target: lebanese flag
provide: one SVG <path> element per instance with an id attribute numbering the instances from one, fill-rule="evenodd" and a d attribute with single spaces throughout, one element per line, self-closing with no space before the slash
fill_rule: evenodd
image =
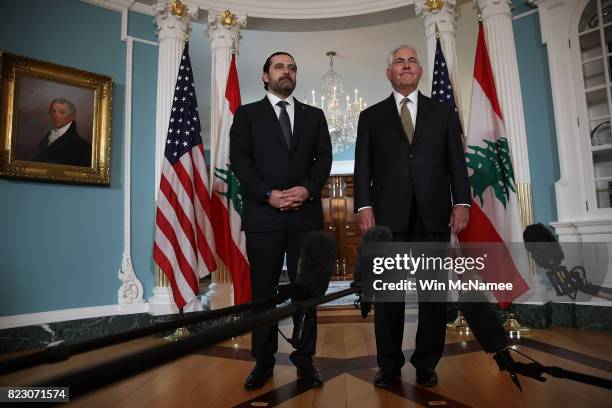
<path id="1" fill-rule="evenodd" d="M 212 223 L 215 239 L 217 256 L 231 274 L 234 292 L 234 304 L 236 305 L 248 302 L 251 298 L 250 270 L 246 252 L 245 235 L 241 228 L 242 198 L 239 187 L 239 181 L 231 169 L 230 162 L 230 130 L 236 110 L 241 104 L 239 81 L 236 66 L 235 57 L 233 54 L 228 75 L 220 132 L 214 154 L 214 174 L 211 200 L 212 212 Z"/>
<path id="2" fill-rule="evenodd" d="M 502 114 L 496 93 L 496 88 L 486 45 L 483 26 L 480 22 L 476 53 L 469 122 L 466 143 L 466 158 L 472 196 L 469 226 L 459 234 L 459 240 L 464 243 L 474 242 L 481 243 L 523 243 L 522 226 L 509 145 L 504 126 Z M 528 259 L 512 259 L 507 245 L 496 246 L 485 262 L 485 269 L 480 272 L 482 276 L 488 283 L 513 283 L 512 291 L 492 291 L 503 309 L 529 289 L 519 270 L 526 274 L 529 269 Z"/>

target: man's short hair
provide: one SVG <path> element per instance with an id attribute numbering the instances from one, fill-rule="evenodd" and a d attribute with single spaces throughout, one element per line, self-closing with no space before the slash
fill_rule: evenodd
<path id="1" fill-rule="evenodd" d="M 295 59 L 292 55 L 287 52 L 281 51 L 272 54 L 267 58 L 263 66 L 263 73 L 269 73 L 269 69 L 271 64 L 271 61 L 274 56 L 282 55 L 286 55 L 290 57 L 295 61 Z M 268 91 L 268 85 L 265 81 L 264 84 L 264 89 Z"/>
<path id="2" fill-rule="evenodd" d="M 393 61 L 393 56 L 398 50 L 403 49 L 407 49 L 411 50 L 415 53 L 417 60 L 421 61 L 420 60 L 419 57 L 418 52 L 414 46 L 406 44 L 403 44 L 396 47 L 392 50 L 388 56 L 387 61 L 388 66 L 392 65 Z"/>
<path id="3" fill-rule="evenodd" d="M 67 105 L 72 116 L 75 117 L 77 112 L 76 106 L 69 100 L 65 98 L 57 98 L 53 99 L 49 106 L 49 112 L 51 112 L 51 109 L 54 104 L 63 104 Z"/>

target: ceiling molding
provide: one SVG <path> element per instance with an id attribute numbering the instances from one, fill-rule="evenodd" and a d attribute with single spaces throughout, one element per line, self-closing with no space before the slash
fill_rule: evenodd
<path id="1" fill-rule="evenodd" d="M 341 17 L 368 14 L 401 7 L 413 4 L 415 0 L 294 0 L 290 2 L 281 0 L 191 0 L 204 9 L 214 9 L 221 10 L 228 9 L 234 13 L 246 14 L 250 17 L 285 19 L 315 19 Z"/>
<path id="2" fill-rule="evenodd" d="M 294 0 L 290 1 L 280 0 L 191 0 L 183 2 L 187 5 L 198 7 L 202 10 L 229 10 L 236 14 L 245 14 L 251 17 L 274 19 L 295 20 L 322 19 L 370 14 L 403 7 L 414 4 L 414 0 Z M 150 15 L 154 14 L 153 7 L 157 0 L 81 0 L 81 1 L 117 11 L 127 8 L 131 10 Z"/>

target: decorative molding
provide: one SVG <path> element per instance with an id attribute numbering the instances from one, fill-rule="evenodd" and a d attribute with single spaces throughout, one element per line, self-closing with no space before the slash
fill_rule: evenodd
<path id="1" fill-rule="evenodd" d="M 456 28 L 456 21 L 459 15 L 459 12 L 456 6 L 456 0 L 445 0 L 441 9 L 433 9 L 432 11 L 428 5 L 428 0 L 415 0 L 414 5 L 416 14 L 421 16 L 421 19 L 426 36 L 435 35 L 435 25 L 437 24 L 440 33 L 447 31 L 452 33 L 454 35 Z"/>
<path id="2" fill-rule="evenodd" d="M 246 27 L 247 23 L 247 15 L 235 15 L 228 10 L 219 11 L 211 9 L 208 14 L 207 25 L 205 32 L 209 39 L 211 52 L 218 48 L 234 49 L 237 55 L 239 52 L 239 45 L 242 37 L 240 33 L 242 29 Z M 229 60 L 228 62 L 228 70 L 229 68 Z"/>
<path id="3" fill-rule="evenodd" d="M 286 1 L 254 0 L 192 0 L 183 4 L 188 6 L 201 9 L 232 10 L 238 14 L 248 15 L 252 17 L 289 20 L 304 19 L 321 19 L 361 15 L 365 15 L 404 7 L 414 3 L 414 0 L 387 0 L 365 1 L 343 0 L 298 0 Z M 155 15 L 154 7 L 150 5 L 148 1 L 118 0 L 81 0 L 81 1 L 109 9 L 118 11 L 128 6 L 131 10 L 150 15 Z"/>
<path id="4" fill-rule="evenodd" d="M 174 39 L 184 41 L 190 30 L 190 23 L 198 18 L 198 8 L 185 6 L 185 10 L 180 15 L 173 12 L 173 4 L 167 0 L 158 0 L 153 9 L 155 13 L 155 21 L 158 28 L 157 33 L 160 42 L 169 39 Z"/>
<path id="5" fill-rule="evenodd" d="M 579 58 L 579 53 L 576 49 L 577 44 L 570 48 L 570 38 L 577 33 L 578 22 L 586 0 L 578 2 L 563 0 L 541 0 L 536 3 L 538 7 L 541 30 L 542 42 L 546 47 L 548 55 L 551 89 L 553 104 L 560 174 L 560 178 L 555 184 L 558 224 L 563 230 L 563 234 L 572 235 L 571 229 L 573 221 L 586 221 L 589 216 L 586 208 L 587 196 L 583 172 L 576 169 L 584 169 L 579 137 L 581 130 L 576 122 L 579 115 L 579 102 L 577 98 L 577 82 L 574 71 L 574 59 Z"/>
<path id="6" fill-rule="evenodd" d="M 14 315 L 0 317 L 0 330 L 5 329 L 24 326 L 44 324 L 48 323 L 82 319 L 117 315 L 124 314 L 120 305 L 106 305 L 99 306 L 59 310 L 44 312 Z M 130 308 L 130 314 L 143 313 L 147 312 L 148 306 L 145 302 Z"/>
<path id="7" fill-rule="evenodd" d="M 403 7 L 412 4 L 414 0 L 387 0 L 365 1 L 343 0 L 303 0 L 281 1 L 257 0 L 191 0 L 202 9 L 224 10 L 228 9 L 239 15 L 247 15 L 251 17 L 294 20 L 299 19 L 318 19 L 362 15 Z"/>
<path id="8" fill-rule="evenodd" d="M 115 11 L 121 12 L 123 10 L 127 8 L 131 8 L 134 3 L 134 0 L 81 0 L 82 2 L 94 5 L 100 7 Z"/>
<path id="9" fill-rule="evenodd" d="M 612 242 L 612 219 L 601 219 L 603 220 L 570 221 L 551 223 L 559 237 L 559 241 L 564 242 Z"/>
<path id="10" fill-rule="evenodd" d="M 474 0 L 474 2 L 480 10 L 483 20 L 498 14 L 507 14 L 511 15 L 511 7 L 512 3 L 511 0 Z"/>
<path id="11" fill-rule="evenodd" d="M 124 246 L 121 267 L 118 272 L 118 278 L 122 283 L 118 291 L 118 302 L 122 307 L 122 312 L 131 313 L 126 310 L 126 306 L 140 304 L 145 302 L 143 296 L 144 294 L 143 285 L 137 277 L 131 261 L 131 153 L 132 131 L 132 104 L 133 82 L 133 52 L 134 38 L 128 35 L 128 9 L 124 8 L 121 12 L 122 19 L 121 24 L 122 40 L 126 42 L 126 72 L 124 124 L 124 172 L 125 176 L 124 187 L 124 237 Z"/>
<path id="12" fill-rule="evenodd" d="M 135 304 L 144 303 L 143 296 L 144 292 L 142 283 L 139 281 L 133 269 L 130 257 L 124 252 L 122 265 L 118 272 L 118 276 L 122 283 L 122 284 L 118 291 L 118 302 L 120 305 L 129 304 Z"/>
<path id="13" fill-rule="evenodd" d="M 152 289 L 153 296 L 149 300 L 147 312 L 152 315 L 156 316 L 159 315 L 174 314 L 178 313 L 178 309 L 174 301 L 171 290 L 170 286 L 160 286 L 156 280 L 156 286 Z"/>
<path id="14" fill-rule="evenodd" d="M 530 10 L 526 12 L 518 14 L 513 16 L 513 21 L 515 21 L 523 18 L 533 14 L 538 13 L 538 9 L 536 8 L 537 9 Z"/>

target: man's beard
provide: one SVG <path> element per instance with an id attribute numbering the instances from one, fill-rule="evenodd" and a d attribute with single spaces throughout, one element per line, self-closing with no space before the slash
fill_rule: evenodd
<path id="1" fill-rule="evenodd" d="M 296 81 L 292 81 L 289 77 L 283 77 L 277 81 L 269 83 L 269 88 L 276 93 L 283 96 L 288 97 L 294 90 L 296 86 Z"/>

